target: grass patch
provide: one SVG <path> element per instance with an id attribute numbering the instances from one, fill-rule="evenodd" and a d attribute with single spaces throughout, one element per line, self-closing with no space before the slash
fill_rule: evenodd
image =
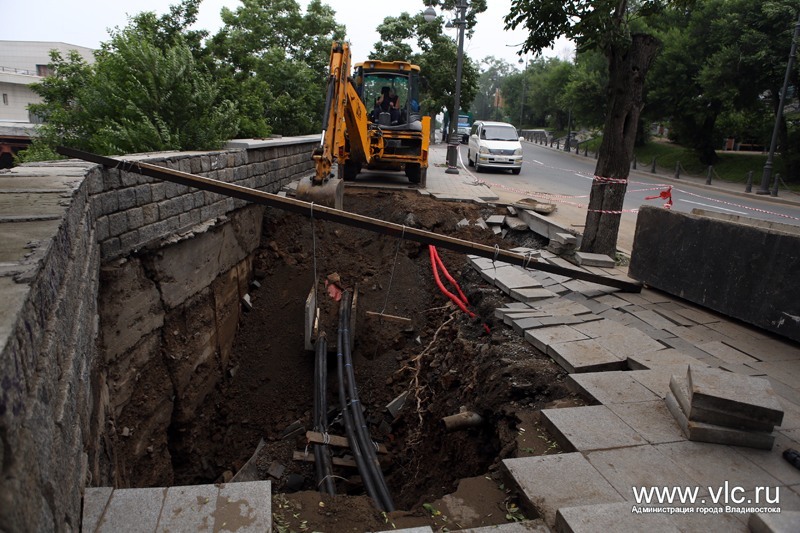
<path id="1" fill-rule="evenodd" d="M 707 177 L 708 166 L 700 162 L 698 156 L 694 151 L 679 145 L 667 142 L 651 142 L 644 146 L 635 148 L 638 170 L 650 170 L 654 156 L 656 160 L 657 172 L 669 175 L 674 175 L 676 164 L 680 162 L 682 175 L 689 175 L 697 177 Z M 767 158 L 766 154 L 751 152 L 732 152 L 718 151 L 717 155 L 719 159 L 713 167 L 713 180 L 719 179 L 728 182 L 746 184 L 748 173 L 752 172 L 754 186 L 758 188 Z M 776 154 L 773 163 L 773 174 L 778 173 L 785 176 L 784 164 L 780 156 Z M 790 183 L 789 189 L 796 192 L 800 190 L 800 184 Z M 782 183 L 780 188 L 784 188 Z"/>

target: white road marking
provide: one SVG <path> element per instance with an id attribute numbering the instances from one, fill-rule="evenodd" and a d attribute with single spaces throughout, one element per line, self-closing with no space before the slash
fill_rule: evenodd
<path id="1" fill-rule="evenodd" d="M 534 159 L 535 160 L 531 160 L 532 163 L 535 163 L 540 165 L 544 165 L 545 164 L 539 161 Z"/>
<path id="2" fill-rule="evenodd" d="M 748 213 L 720 207 L 718 206 L 706 204 L 698 202 L 691 201 L 683 199 L 679 199 L 678 201 L 684 202 L 701 206 L 713 209 L 716 209 L 733 213 L 741 215 L 747 215 Z"/>
<path id="3" fill-rule="evenodd" d="M 591 177 L 590 177 L 583 174 L 575 173 L 574 175 L 591 181 L 595 178 Z"/>

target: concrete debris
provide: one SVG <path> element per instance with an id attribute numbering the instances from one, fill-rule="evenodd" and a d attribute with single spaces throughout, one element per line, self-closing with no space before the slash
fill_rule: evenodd
<path id="1" fill-rule="evenodd" d="M 386 407 L 387 410 L 394 419 L 397 415 L 404 405 L 409 393 L 408 391 L 404 391 L 404 392 L 391 401 Z"/>
<path id="2" fill-rule="evenodd" d="M 281 478 L 285 470 L 285 466 L 278 461 L 273 461 L 270 465 L 267 472 L 268 475 L 276 480 Z"/>
<path id="3" fill-rule="evenodd" d="M 249 294 L 245 294 L 242 299 L 242 303 L 243 303 L 245 309 L 249 311 L 253 309 L 253 305 Z"/>
<path id="4" fill-rule="evenodd" d="M 469 221 L 465 218 L 464 218 L 457 223 L 457 227 L 464 227 L 469 226 Z"/>
<path id="5" fill-rule="evenodd" d="M 259 281 L 255 280 L 254 280 L 250 283 L 250 287 L 256 289 L 260 288 L 261 287 L 261 283 Z"/>
<path id="6" fill-rule="evenodd" d="M 483 229 L 489 229 L 488 225 L 487 224 L 483 219 L 484 218 L 478 218 L 475 223 L 475 224 Z"/>
<path id="7" fill-rule="evenodd" d="M 504 224 L 505 217 L 502 215 L 493 215 L 489 217 L 488 217 L 486 221 L 486 223 L 492 226 L 498 225 L 497 226 Z"/>

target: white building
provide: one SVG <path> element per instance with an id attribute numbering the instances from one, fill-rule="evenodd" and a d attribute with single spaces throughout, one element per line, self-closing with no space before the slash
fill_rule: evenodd
<path id="1" fill-rule="evenodd" d="M 50 61 L 50 51 L 55 49 L 61 52 L 62 57 L 66 58 L 70 50 L 76 50 L 89 64 L 94 62 L 93 50 L 89 48 L 60 42 L 30 41 L 12 41 L 0 40 L 0 169 L 10 166 L 12 153 L 26 146 L 33 131 L 36 118 L 31 116 L 27 108 L 29 104 L 41 102 L 41 98 L 31 90 L 30 85 L 41 81 L 48 73 L 48 65 Z"/>

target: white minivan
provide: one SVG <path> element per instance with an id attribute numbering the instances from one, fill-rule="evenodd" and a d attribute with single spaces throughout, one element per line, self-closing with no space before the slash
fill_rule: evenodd
<path id="1" fill-rule="evenodd" d="M 523 160 L 522 149 L 518 132 L 513 125 L 501 122 L 477 121 L 472 125 L 468 146 L 468 162 L 470 166 L 474 166 L 479 173 L 485 168 L 508 169 L 514 174 L 520 174 Z"/>

